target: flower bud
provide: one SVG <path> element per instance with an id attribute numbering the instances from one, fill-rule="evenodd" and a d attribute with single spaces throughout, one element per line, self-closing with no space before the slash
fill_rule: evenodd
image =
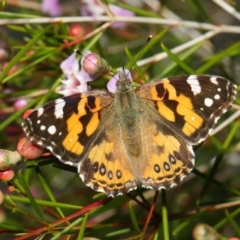
<path id="1" fill-rule="evenodd" d="M 40 157 L 41 155 L 42 157 L 43 151 L 44 151 L 42 147 L 35 144 L 31 142 L 26 138 L 23 138 L 19 140 L 17 147 L 17 151 L 24 157 L 28 159 L 35 159 Z"/>
<path id="2" fill-rule="evenodd" d="M 219 234 L 210 226 L 204 223 L 200 223 L 196 225 L 193 230 L 193 236 L 194 240 L 209 240 L 207 239 L 218 240 L 219 238 Z"/>
<path id="3" fill-rule="evenodd" d="M 85 72 L 87 72 L 89 74 L 98 74 L 103 73 L 109 71 L 109 67 L 110 68 L 106 60 L 105 60 L 98 55 L 93 53 L 90 53 L 84 57 L 82 66 Z"/>
<path id="4" fill-rule="evenodd" d="M 0 171 L 3 170 L 5 170 L 11 167 L 17 163 L 21 160 L 21 155 L 16 151 L 11 151 L 3 149 L 0 149 Z"/>
<path id="5" fill-rule="evenodd" d="M 3 181 L 9 181 L 13 179 L 14 175 L 14 171 L 11 169 L 6 169 L 8 170 L 0 171 L 0 180 Z"/>

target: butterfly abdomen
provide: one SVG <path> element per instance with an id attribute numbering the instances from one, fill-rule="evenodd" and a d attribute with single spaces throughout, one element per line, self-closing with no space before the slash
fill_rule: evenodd
<path id="1" fill-rule="evenodd" d="M 138 123 L 140 111 L 138 111 L 139 107 L 138 106 L 137 97 L 134 91 L 132 89 L 126 92 L 117 92 L 115 95 L 114 106 L 116 117 L 118 123 L 117 123 L 122 130 L 122 134 L 123 142 L 126 148 L 126 149 L 132 156 L 137 157 L 140 155 L 141 151 L 141 141 L 139 125 Z"/>

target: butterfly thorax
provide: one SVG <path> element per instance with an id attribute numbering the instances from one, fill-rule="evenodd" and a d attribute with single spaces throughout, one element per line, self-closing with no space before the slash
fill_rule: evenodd
<path id="1" fill-rule="evenodd" d="M 117 84 L 117 90 L 115 94 L 114 105 L 115 112 L 118 126 L 121 131 L 123 142 L 125 146 L 127 151 L 133 156 L 138 157 L 141 152 L 141 140 L 139 126 L 138 122 L 139 116 L 141 113 L 139 105 L 138 98 L 133 90 L 131 81 L 126 78 L 127 77 L 122 75 L 120 79 Z"/>

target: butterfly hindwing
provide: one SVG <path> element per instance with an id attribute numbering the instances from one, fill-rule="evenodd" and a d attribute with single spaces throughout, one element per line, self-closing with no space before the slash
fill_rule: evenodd
<path id="1" fill-rule="evenodd" d="M 79 164 L 78 169 L 79 174 L 84 183 L 88 186 L 97 191 L 104 192 L 109 196 L 113 197 L 119 195 L 127 193 L 127 192 L 136 188 L 136 176 L 134 170 L 134 165 L 130 163 L 133 161 L 125 150 L 125 145 L 121 136 L 122 132 L 121 131 L 116 124 L 114 116 L 114 111 L 108 113 L 108 118 L 102 126 L 98 133 L 98 137 L 92 143 L 91 149 L 89 151 L 88 156 L 84 161 Z"/>
<path id="2" fill-rule="evenodd" d="M 181 182 L 184 177 L 188 175 L 193 168 L 194 164 L 194 153 L 191 145 L 187 144 L 182 137 L 178 136 L 167 126 L 162 125 L 162 122 L 154 117 L 151 112 L 146 111 L 144 119 L 144 123 L 148 123 L 148 127 L 144 129 L 142 141 L 143 150 L 143 159 L 148 159 L 148 162 L 143 165 L 140 172 L 141 183 L 142 187 L 147 188 L 158 190 L 165 188 L 167 189 L 177 185 Z"/>

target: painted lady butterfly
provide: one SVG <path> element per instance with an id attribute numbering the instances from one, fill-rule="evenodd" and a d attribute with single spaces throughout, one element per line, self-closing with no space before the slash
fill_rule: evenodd
<path id="1" fill-rule="evenodd" d="M 196 75 L 173 77 L 145 84 L 134 90 L 131 82 L 123 70 L 120 74 L 120 79 L 117 83 L 117 90 L 115 94 L 104 91 L 92 91 L 61 98 L 46 104 L 29 115 L 23 122 L 23 128 L 29 140 L 48 149 L 62 162 L 77 167 L 80 177 L 86 185 L 99 192 L 104 192 L 109 196 L 114 197 L 136 189 L 138 185 L 147 188 L 156 190 L 173 187 L 179 184 L 182 180 L 192 169 L 194 165 L 194 153 L 191 146 L 198 144 L 207 138 L 220 116 L 233 104 L 236 93 L 236 86 L 228 80 L 218 76 Z"/>

